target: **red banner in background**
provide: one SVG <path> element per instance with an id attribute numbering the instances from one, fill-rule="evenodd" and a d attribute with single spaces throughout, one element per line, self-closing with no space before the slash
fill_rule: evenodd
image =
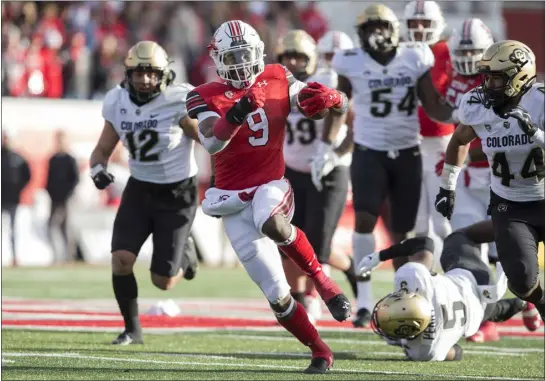
<path id="1" fill-rule="evenodd" d="M 503 6 L 503 16 L 505 21 L 507 38 L 523 42 L 531 48 L 536 55 L 537 69 L 538 73 L 541 73 L 542 79 L 545 73 L 545 7 L 542 2 L 536 2 L 532 4 L 524 4 L 530 6 L 527 8 L 512 8 Z M 513 1 L 513 7 L 518 6 Z"/>

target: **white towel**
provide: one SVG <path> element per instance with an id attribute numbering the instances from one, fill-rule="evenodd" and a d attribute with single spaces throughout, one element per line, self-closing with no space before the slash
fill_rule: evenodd
<path id="1" fill-rule="evenodd" d="M 252 187 L 241 191 L 223 190 L 216 188 L 209 188 L 205 193 L 205 198 L 202 203 L 202 210 L 206 215 L 215 216 L 223 216 L 239 212 L 251 204 L 254 195 L 257 187 Z"/>

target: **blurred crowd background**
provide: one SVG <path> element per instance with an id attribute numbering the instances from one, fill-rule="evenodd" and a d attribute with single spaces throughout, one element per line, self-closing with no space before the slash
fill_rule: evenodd
<path id="1" fill-rule="evenodd" d="M 276 41 L 293 28 L 305 29 L 317 40 L 330 29 L 348 33 L 358 45 L 354 27 L 356 17 L 371 1 L 330 1 L 175 1 L 62 1 L 57 2 L 5 1 L 1 2 L 2 186 L 2 265 L 13 264 L 15 248 L 20 254 L 20 264 L 46 264 L 75 256 L 75 246 L 89 258 L 108 259 L 113 217 L 129 174 L 125 149 L 118 145 L 108 167 L 116 177 L 116 182 L 104 192 L 97 191 L 89 177 L 88 159 L 102 128 L 101 101 L 108 90 L 124 79 L 123 59 L 129 47 L 138 41 L 145 39 L 158 41 L 168 52 L 179 81 L 199 85 L 216 79 L 215 66 L 208 55 L 207 46 L 216 28 L 228 19 L 240 19 L 254 26 L 265 44 L 266 62 L 274 62 Z M 447 23 L 446 37 L 468 17 L 479 17 L 490 27 L 496 39 L 516 38 L 528 44 L 536 54 L 541 81 L 545 72 L 545 2 L 503 1 L 439 1 Z M 208 183 L 209 155 L 196 147 L 202 193 Z M 346 218 L 346 224 L 338 229 L 340 247 L 349 240 L 352 229 L 352 218 Z M 212 233 L 209 227 L 218 222 L 198 219 L 197 231 L 221 236 L 221 225 Z M 403 10 L 407 1 L 391 1 L 386 3 L 400 18 L 403 36 Z M 25 238 L 14 242 L 10 230 Z M 222 248 L 210 247 L 209 253 L 221 253 Z M 204 239 L 208 245 L 216 240 Z M 346 213 L 351 212 L 349 199 Z M 217 258 L 224 264 L 226 258 Z"/>
<path id="2" fill-rule="evenodd" d="M 328 31 L 330 20 L 341 17 L 346 24 L 353 25 L 355 16 L 340 1 L 337 8 L 329 8 L 312 1 L 254 1 L 248 2 L 228 1 L 194 1 L 176 2 L 160 1 L 138 2 L 104 1 L 22 2 L 2 2 L 2 95 L 58 98 L 101 99 L 107 90 L 120 82 L 124 75 L 122 58 L 130 46 L 139 40 L 146 39 L 155 40 L 164 46 L 174 62 L 172 66 L 181 81 L 187 81 L 196 86 L 214 78 L 215 71 L 205 49 L 215 29 L 223 22 L 229 19 L 240 19 L 254 26 L 264 41 L 268 61 L 274 61 L 273 50 L 276 42 L 286 31 L 295 28 L 306 29 L 316 40 Z M 460 2 L 440 1 L 446 16 L 464 13 L 477 17 L 490 15 L 500 2 Z M 498 28 L 490 27 L 497 33 Z"/>
<path id="3" fill-rule="evenodd" d="M 169 52 L 178 79 L 198 85 L 208 81 L 215 73 L 208 68 L 213 65 L 207 54 L 206 47 L 215 29 L 223 22 L 229 19 L 241 19 L 247 21 L 256 28 L 265 43 L 268 58 L 273 59 L 274 41 L 292 28 L 304 28 L 317 39 L 327 31 L 328 24 L 325 17 L 312 3 L 272 2 L 165 2 L 161 1 L 139 2 L 90 1 L 86 2 L 67 1 L 54 3 L 42 2 L 2 2 L 2 95 L 17 96 L 37 96 L 55 98 L 99 99 L 112 87 L 119 83 L 124 76 L 123 57 L 129 47 L 137 41 L 145 39 L 157 41 Z"/>

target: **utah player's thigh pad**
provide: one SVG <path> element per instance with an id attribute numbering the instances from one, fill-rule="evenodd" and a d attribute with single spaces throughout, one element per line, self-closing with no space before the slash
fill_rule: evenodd
<path id="1" fill-rule="evenodd" d="M 153 200 L 153 252 L 150 270 L 153 273 L 158 275 L 172 277 L 177 275 L 182 265 L 182 261 L 184 257 L 184 252 L 198 206 L 198 199 L 197 178 L 193 177 L 180 182 L 173 190 L 169 190 L 167 195 L 161 197 L 155 196 Z"/>
<path id="2" fill-rule="evenodd" d="M 279 251 L 276 244 L 270 239 L 262 234 L 256 227 L 254 221 L 254 213 L 251 206 L 237 213 L 222 217 L 227 236 L 239 259 L 250 277 L 260 288 L 270 303 L 275 303 L 290 294 L 290 287 L 286 279 Z"/>
<path id="3" fill-rule="evenodd" d="M 470 271 L 474 276 L 478 285 L 488 285 L 493 278 L 489 266 L 481 260 L 480 244 L 476 244 L 472 241 L 462 232 L 454 232 L 447 237 L 444 241 L 443 249 L 440 260 L 443 271 L 447 272 L 453 269 L 458 268 L 464 269 Z"/>
<path id="4" fill-rule="evenodd" d="M 356 144 L 354 149 L 350 171 L 352 185 L 353 201 L 354 211 L 359 212 L 364 211 L 376 216 L 378 216 L 388 191 L 388 175 L 385 160 L 387 160 L 386 153 L 373 150 L 367 148 Z"/>
<path id="5" fill-rule="evenodd" d="M 260 233 L 265 222 L 272 216 L 276 214 L 281 214 L 289 221 L 291 221 L 294 213 L 294 193 L 290 183 L 287 179 L 284 178 L 279 180 L 275 180 L 258 187 L 253 197 L 251 210 L 253 211 L 253 218 L 255 226 Z"/>
<path id="6" fill-rule="evenodd" d="M 152 231 L 152 221 L 149 209 L 149 197 L 145 190 L 140 187 L 137 180 L 130 177 L 123 192 L 121 202 L 115 218 L 114 222 L 111 246 L 111 251 L 126 250 L 138 256 L 142 246 Z"/>

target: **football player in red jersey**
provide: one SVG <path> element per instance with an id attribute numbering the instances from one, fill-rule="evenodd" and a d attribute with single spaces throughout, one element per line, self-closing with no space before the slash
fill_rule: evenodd
<path id="1" fill-rule="evenodd" d="M 222 82 L 214 82 L 199 86 L 187 95 L 188 116 L 199 120 L 199 136 L 202 144 L 215 158 L 215 187 L 208 189 L 202 205 L 205 214 L 222 217 L 226 233 L 239 259 L 252 279 L 264 293 L 279 323 L 312 351 L 312 360 L 305 373 L 325 373 L 333 364 L 333 354 L 311 323 L 303 306 L 292 298 L 284 273 L 278 248 L 295 263 L 313 280 L 320 295 L 336 320 L 344 322 L 351 314 L 350 302 L 337 285 L 323 271 L 305 234 L 290 223 L 293 213 L 293 192 L 289 183 L 284 177 L 285 165 L 283 155 L 286 120 L 294 104 L 308 117 L 324 116 L 325 112 L 346 113 L 348 102 L 345 94 L 316 83 L 305 84 L 296 80 L 286 68 L 279 64 L 264 65 L 264 44 L 253 27 L 241 21 L 227 21 L 218 28 L 208 48 Z"/>
<path id="2" fill-rule="evenodd" d="M 418 112 L 421 134 L 423 138 L 421 148 L 423 167 L 423 180 L 419 208 L 415 228 L 416 236 L 429 236 L 433 238 L 439 253 L 441 252 L 442 240 L 451 233 L 451 229 L 448 220 L 436 212 L 434 205 L 436 190 L 440 179 L 435 172 L 435 165 L 442 157 L 455 127 L 455 124 L 445 124 L 437 122 L 429 118 L 421 105 Z M 433 85 L 443 97 L 452 79 L 452 69 L 447 41 L 440 39 L 446 25 L 439 5 L 434 1 L 415 0 L 406 5 L 404 14 L 406 23 L 407 33 L 406 37 L 408 41 L 427 43 L 435 56 L 435 63 L 431 70 Z"/>
<path id="3" fill-rule="evenodd" d="M 458 107 L 461 99 L 464 94 L 481 84 L 481 78 L 477 70 L 478 64 L 485 50 L 494 43 L 490 29 L 478 18 L 464 20 L 461 28 L 451 40 L 450 44 L 451 58 L 455 74 L 446 94 L 446 99 L 453 107 Z M 451 219 L 452 228 L 456 230 L 469 226 L 479 221 L 489 218 L 487 211 L 490 200 L 490 172 L 486 156 L 482 150 L 481 141 L 477 138 L 471 142 L 467 166 L 463 170 L 463 181 L 458 182 L 456 198 L 458 206 L 455 210 Z M 477 333 L 466 340 L 474 342 L 481 342 L 498 341 L 500 336 L 496 329 L 495 323 L 489 321 L 483 323 Z M 528 303 L 523 311 L 523 322 L 529 330 L 536 330 L 540 325 L 539 317 L 533 303 Z M 494 243 L 481 246 L 481 258 L 485 263 L 489 263 L 489 257 L 497 259 L 496 247 Z M 438 165 L 438 169 L 442 169 L 442 165 Z M 438 176 L 442 173 L 438 171 Z"/>

